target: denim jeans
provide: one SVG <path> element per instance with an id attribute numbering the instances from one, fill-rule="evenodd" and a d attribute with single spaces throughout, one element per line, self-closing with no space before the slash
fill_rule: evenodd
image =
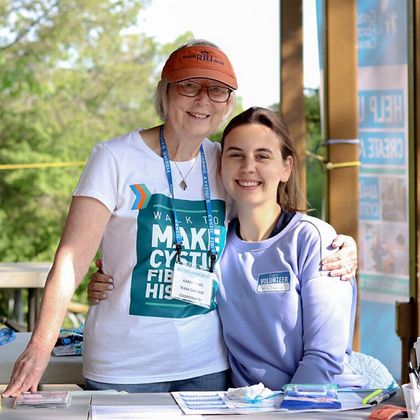
<path id="1" fill-rule="evenodd" d="M 85 378 L 85 390 L 107 390 L 111 389 L 119 391 L 125 391 L 131 393 L 155 393 L 166 392 L 189 391 L 220 391 L 227 390 L 228 386 L 228 378 L 231 370 L 227 370 L 221 372 L 185 379 L 173 381 L 152 383 L 132 384 L 122 384 L 104 383 L 95 381 Z"/>

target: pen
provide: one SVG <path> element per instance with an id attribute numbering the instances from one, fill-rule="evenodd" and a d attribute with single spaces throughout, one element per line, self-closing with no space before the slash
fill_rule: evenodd
<path id="1" fill-rule="evenodd" d="M 368 404 L 372 405 L 376 405 L 392 397 L 396 394 L 396 391 L 394 390 L 392 391 L 388 390 L 384 390 L 384 391 L 375 396 L 368 401 Z"/>
<path id="2" fill-rule="evenodd" d="M 411 362 L 408 362 L 408 366 L 409 378 L 412 390 L 413 389 L 418 389 L 418 383 L 419 385 L 418 377 L 417 377 L 415 369 L 413 367 Z"/>
<path id="3" fill-rule="evenodd" d="M 418 369 L 414 368 L 414 366 L 413 366 L 411 361 L 408 362 L 408 367 L 409 371 L 412 371 L 415 375 L 417 379 L 418 381 L 419 379 L 419 374 Z"/>
<path id="4" fill-rule="evenodd" d="M 376 389 L 376 390 L 372 392 L 362 399 L 362 401 L 361 401 L 363 405 L 369 404 L 369 401 L 379 394 L 380 394 L 385 390 L 383 389 Z"/>

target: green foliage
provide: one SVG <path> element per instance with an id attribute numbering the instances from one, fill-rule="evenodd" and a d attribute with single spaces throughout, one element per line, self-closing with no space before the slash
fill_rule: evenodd
<path id="1" fill-rule="evenodd" d="M 307 133 L 307 149 L 311 154 L 306 158 L 307 184 L 307 200 L 309 204 L 309 208 L 313 209 L 312 215 L 316 217 L 323 218 L 324 210 L 324 201 L 326 189 L 326 175 L 323 162 L 312 156 L 317 155 L 324 157 L 326 152 L 323 143 L 321 132 L 320 99 L 318 89 L 311 91 L 307 91 L 305 97 L 305 113 Z"/>
<path id="2" fill-rule="evenodd" d="M 326 176 L 323 163 L 319 158 L 325 156 L 325 152 L 321 132 L 320 99 L 318 90 L 306 90 L 304 100 L 306 128 L 307 132 L 306 143 L 306 149 L 309 153 L 305 160 L 306 164 L 306 182 L 307 188 L 306 195 L 308 203 L 308 208 L 311 209 L 311 215 L 316 217 L 323 218 L 324 210 L 324 200 L 326 188 Z M 273 111 L 278 112 L 280 108 L 278 103 L 269 106 Z M 318 157 L 313 156 L 318 155 Z"/>
<path id="3" fill-rule="evenodd" d="M 243 111 L 242 97 L 236 97 L 236 101 L 235 106 L 228 119 L 221 125 L 217 131 L 217 132 L 212 135 L 208 136 L 210 137 L 208 138 L 214 142 L 220 142 L 224 129 L 228 123 L 230 119 L 234 117 Z"/>
<path id="4" fill-rule="evenodd" d="M 75 161 L 85 161 L 92 145 L 96 142 L 137 126 L 156 121 L 151 104 L 156 75 L 152 59 L 158 56 L 157 47 L 153 41 L 141 35 L 122 35 L 121 29 L 133 25 L 144 2 L 139 0 L 114 1 L 110 0 L 15 1 L 2 8 L 0 20 L 8 27 L 7 34 L 1 41 L 2 63 L 0 74 L 0 163 L 25 163 Z M 2 261 L 51 260 L 56 247 L 72 191 L 80 174 L 81 167 L 75 168 L 43 169 L 4 171 L 0 180 L 0 236 L 0 253 Z"/>

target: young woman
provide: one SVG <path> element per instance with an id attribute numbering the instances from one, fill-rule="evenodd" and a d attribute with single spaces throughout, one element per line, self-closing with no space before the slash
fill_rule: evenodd
<path id="1" fill-rule="evenodd" d="M 219 264 L 220 286 L 217 300 L 224 338 L 228 351 L 234 387 L 250 385 L 261 382 L 271 389 L 280 389 L 285 383 L 336 383 L 342 386 L 366 386 L 366 378 L 345 371 L 345 362 L 351 351 L 356 303 L 356 285 L 354 280 L 344 282 L 337 278 L 326 278 L 329 274 L 321 270 L 321 260 L 332 253 L 331 243 L 337 234 L 329 224 L 300 212 L 299 168 L 298 157 L 284 120 L 270 110 L 253 107 L 233 118 L 224 131 L 222 142 L 221 175 L 226 190 L 233 200 L 238 217 L 230 222 L 226 247 Z"/>

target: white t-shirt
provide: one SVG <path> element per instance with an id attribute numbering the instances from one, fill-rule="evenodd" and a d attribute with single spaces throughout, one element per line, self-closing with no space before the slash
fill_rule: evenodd
<path id="1" fill-rule="evenodd" d="M 169 298 L 172 272 L 175 257 L 173 204 L 162 159 L 146 145 L 138 131 L 132 131 L 124 136 L 96 144 L 73 195 L 94 197 L 105 205 L 112 214 L 103 236 L 100 249 L 104 272 L 113 277 L 115 289 L 108 295 L 108 299 L 90 309 L 85 325 L 83 367 L 84 376 L 95 381 L 111 383 L 147 383 L 177 380 L 218 372 L 228 368 L 226 353 L 215 303 L 208 309 Z M 209 246 L 208 229 L 202 177 L 200 155 L 186 180 L 189 187 L 184 191 L 178 186 L 182 179 L 174 163 L 171 163 L 176 209 L 184 244 L 182 257 L 188 261 L 200 266 L 207 266 Z M 217 175 L 217 164 L 220 146 L 206 139 L 203 143 L 209 176 L 218 257 L 225 245 L 227 218 L 224 189 Z M 195 162 L 176 162 L 184 176 Z"/>

